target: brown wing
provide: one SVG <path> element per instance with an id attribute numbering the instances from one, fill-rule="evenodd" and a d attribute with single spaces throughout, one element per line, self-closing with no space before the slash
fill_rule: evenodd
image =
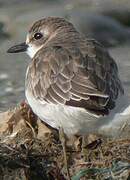
<path id="1" fill-rule="evenodd" d="M 121 83 L 118 77 L 118 72 L 116 64 L 103 47 L 99 44 L 92 40 L 88 40 L 87 43 L 82 42 L 79 49 L 75 47 L 68 48 L 68 50 L 59 46 L 52 47 L 45 49 L 40 50 L 34 58 L 32 62 L 29 67 L 27 75 L 27 86 L 31 89 L 34 96 L 38 99 L 47 101 L 49 103 L 59 104 L 64 104 L 72 106 L 85 108 L 94 112 L 95 113 L 107 114 L 109 110 L 113 108 L 115 104 L 115 100 L 117 99 L 119 93 L 123 93 Z"/>

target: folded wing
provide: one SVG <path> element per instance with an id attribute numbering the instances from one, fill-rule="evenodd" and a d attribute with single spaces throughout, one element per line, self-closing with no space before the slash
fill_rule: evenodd
<path id="1" fill-rule="evenodd" d="M 42 49 L 37 53 L 29 67 L 27 75 L 27 80 L 26 85 L 31 89 L 34 96 L 41 101 L 44 100 L 49 103 L 58 104 L 62 104 L 71 106 L 84 108 L 89 111 L 96 114 L 108 114 L 109 110 L 114 108 L 115 104 L 115 100 L 117 99 L 118 95 L 123 93 L 123 89 L 120 81 L 118 77 L 118 70 L 116 65 L 114 61 L 103 47 L 94 40 L 90 40 L 86 41 L 82 41 L 79 46 L 79 48 L 75 47 L 68 48 L 62 48 L 62 46 L 57 46 L 49 47 L 46 49 Z"/>

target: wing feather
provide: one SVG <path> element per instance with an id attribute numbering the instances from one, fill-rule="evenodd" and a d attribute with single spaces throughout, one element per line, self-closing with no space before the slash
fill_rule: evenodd
<path id="1" fill-rule="evenodd" d="M 29 88 L 33 95 L 38 99 L 47 101 L 48 103 L 59 104 L 64 104 L 89 109 L 95 112 L 99 111 L 108 112 L 108 110 L 113 108 L 118 95 L 123 93 L 123 89 L 120 80 L 118 76 L 118 72 L 117 65 L 104 48 L 94 40 L 86 40 L 88 41 L 82 39 L 78 46 L 80 47 L 76 50 L 77 46 L 73 46 L 68 49 L 61 46 L 56 46 L 45 48 L 43 48 L 37 53 L 29 67 L 26 80 L 27 88 Z"/>
<path id="2" fill-rule="evenodd" d="M 48 89 L 48 93 L 46 94 L 49 94 L 52 99 L 56 102 L 55 104 L 59 104 L 57 103 L 63 104 L 65 103 L 65 101 L 64 97 L 59 96 L 58 92 L 54 91 L 53 87 L 51 87 Z M 47 97 L 46 98 L 47 100 Z"/>
<path id="3" fill-rule="evenodd" d="M 71 96 L 71 93 L 70 95 L 69 91 L 65 93 L 55 84 L 52 84 L 51 87 L 53 90 L 54 93 L 55 91 L 55 94 L 58 94 L 56 95 L 66 100 L 67 101 L 69 101 Z"/>
<path id="4" fill-rule="evenodd" d="M 71 91 L 72 86 L 70 81 L 67 81 L 66 83 L 66 81 L 63 83 L 62 84 L 63 80 L 62 82 L 60 80 L 59 82 L 59 78 L 56 83 L 57 86 L 65 93 L 69 92 L 70 89 Z"/>

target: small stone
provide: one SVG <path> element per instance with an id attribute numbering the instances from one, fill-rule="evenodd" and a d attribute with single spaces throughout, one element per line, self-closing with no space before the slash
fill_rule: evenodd
<path id="1" fill-rule="evenodd" d="M 8 74 L 5 73 L 1 73 L 0 76 L 0 80 L 5 80 L 9 78 Z"/>
<path id="2" fill-rule="evenodd" d="M 7 87 L 5 90 L 5 92 L 9 92 L 7 93 L 13 92 L 13 88 L 11 87 Z"/>

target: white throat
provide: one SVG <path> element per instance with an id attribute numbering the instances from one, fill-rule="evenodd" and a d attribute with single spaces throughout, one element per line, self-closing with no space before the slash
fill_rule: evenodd
<path id="1" fill-rule="evenodd" d="M 39 50 L 40 48 L 41 50 L 41 47 L 37 47 L 35 46 L 29 45 L 26 52 L 32 59 Z"/>

